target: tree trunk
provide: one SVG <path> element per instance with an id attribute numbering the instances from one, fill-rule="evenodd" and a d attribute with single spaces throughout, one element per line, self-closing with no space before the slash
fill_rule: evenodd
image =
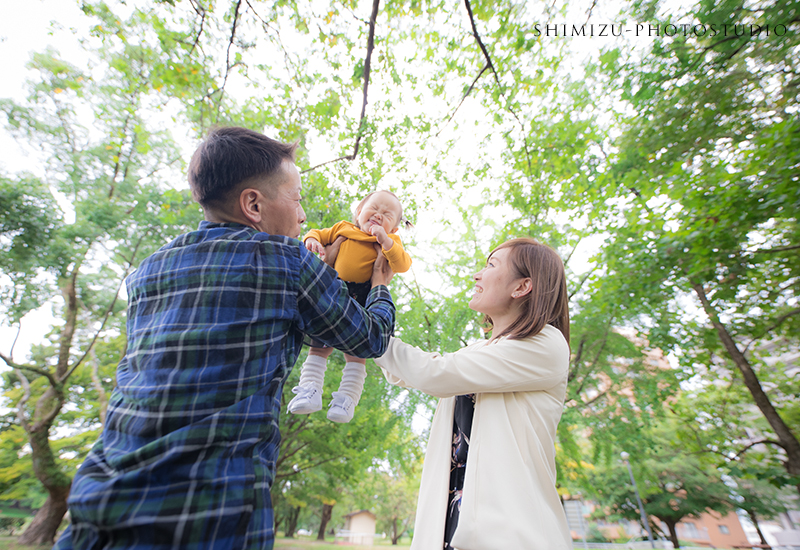
<path id="1" fill-rule="evenodd" d="M 755 512 L 751 511 L 746 511 L 749 517 L 755 528 L 760 539 L 760 543 L 765 546 L 768 550 L 772 549 L 771 548 L 765 538 L 760 528 Z"/>
<path id="2" fill-rule="evenodd" d="M 63 406 L 64 398 L 61 387 L 50 386 L 36 402 L 32 423 L 22 422 L 28 436 L 31 447 L 31 456 L 34 473 L 49 494 L 45 503 L 37 512 L 31 524 L 19 538 L 19 544 L 29 544 L 52 545 L 58 528 L 67 510 L 67 499 L 71 485 L 71 478 L 64 474 L 59 467 L 49 442 L 49 431 L 55 419 Z M 72 276 L 64 280 L 61 290 L 65 302 L 64 325 L 61 331 L 58 359 L 56 367 L 56 379 L 61 383 L 68 373 L 70 353 L 75 332 L 78 306 L 75 280 L 80 264 L 74 268 Z"/>
<path id="3" fill-rule="evenodd" d="M 676 529 L 676 521 L 666 520 L 662 519 L 667 526 L 669 531 L 670 539 L 672 543 L 674 548 L 680 548 L 680 545 Z"/>
<path id="4" fill-rule="evenodd" d="M 48 489 L 48 497 L 44 504 L 37 512 L 32 522 L 18 540 L 19 545 L 53 545 L 56 532 L 67 511 L 67 497 L 69 493 L 69 485 L 59 492 Z"/>
<path id="5" fill-rule="evenodd" d="M 285 519 L 286 525 L 284 532 L 284 535 L 289 538 L 293 538 L 296 530 L 301 509 L 300 505 L 294 508 L 291 508 Z"/>
<path id="6" fill-rule="evenodd" d="M 28 433 L 31 450 L 31 454 L 34 473 L 47 491 L 48 495 L 46 502 L 36 514 L 32 523 L 21 536 L 19 540 L 20 544 L 53 544 L 56 532 L 67 510 L 67 499 L 72 481 L 59 469 L 49 441 L 49 425 L 40 425 Z"/>
<path id="7" fill-rule="evenodd" d="M 320 526 L 317 537 L 317 540 L 325 540 L 325 532 L 327 525 L 331 518 L 332 514 L 333 505 L 324 503 L 323 505 Z"/>
<path id="8" fill-rule="evenodd" d="M 397 518 L 392 519 L 392 545 L 397 545 L 399 537 L 398 532 Z"/>
<path id="9" fill-rule="evenodd" d="M 773 430 L 786 454 L 785 468 L 790 475 L 796 476 L 800 475 L 800 442 L 774 407 L 762 387 L 758 378 L 746 358 L 739 349 L 725 326 L 720 320 L 715 310 L 708 299 L 702 285 L 696 284 L 693 287 L 703 306 L 705 312 L 709 317 L 723 345 L 742 375 L 743 379 L 755 402 Z M 797 485 L 798 492 L 800 492 L 800 485 Z"/>

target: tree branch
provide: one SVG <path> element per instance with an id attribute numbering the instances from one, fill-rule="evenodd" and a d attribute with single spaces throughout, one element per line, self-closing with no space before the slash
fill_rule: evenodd
<path id="1" fill-rule="evenodd" d="M 48 393 L 52 391 L 54 395 L 54 399 L 55 403 L 49 412 L 43 415 L 31 428 L 31 433 L 33 433 L 49 429 L 53 422 L 60 412 L 64 404 L 65 400 L 61 388 L 51 387 L 45 393 L 39 400 L 37 403 L 37 408 L 43 404 L 43 399 Z"/>
<path id="2" fill-rule="evenodd" d="M 125 272 L 120 278 L 116 292 L 111 302 L 105 311 L 101 325 L 97 330 L 84 353 L 67 371 L 59 380 L 62 384 L 68 379 L 77 368 L 86 358 L 92 350 L 96 341 L 103 330 L 108 320 L 119 297 L 121 287 L 132 268 L 136 258 L 137 253 L 147 233 L 145 233 L 139 239 L 128 261 Z"/>
<path id="3" fill-rule="evenodd" d="M 747 445 L 734 455 L 734 459 L 738 459 L 742 455 L 754 447 L 761 444 L 768 444 L 776 446 L 785 449 L 785 446 L 779 441 L 768 439 L 765 438 L 751 443 Z"/>
<path id="4" fill-rule="evenodd" d="M 326 161 L 308 168 L 299 172 L 302 174 L 316 170 L 317 168 L 343 160 L 352 160 L 351 155 L 346 155 L 330 160 Z"/>
<path id="5" fill-rule="evenodd" d="M 576 368 L 569 371 L 568 376 L 568 383 L 572 381 L 575 377 L 580 367 L 581 362 L 585 344 L 586 344 L 586 335 L 584 334 L 581 338 L 573 361 L 572 361 Z"/>
<path id="6" fill-rule="evenodd" d="M 576 293 L 582 288 L 582 286 L 591 275 L 595 271 L 599 268 L 596 265 L 591 269 L 581 278 L 577 287 L 567 296 L 571 300 Z"/>
<path id="7" fill-rule="evenodd" d="M 13 357 L 13 352 L 19 337 L 21 333 L 21 322 L 18 323 L 18 328 L 10 349 L 9 352 L 8 357 Z"/>
<path id="8" fill-rule="evenodd" d="M 793 316 L 800 314 L 800 308 L 792 310 L 778 318 L 775 323 L 763 331 L 757 336 L 751 339 L 745 346 L 742 353 L 746 353 L 749 347 L 757 341 L 762 338 L 767 334 L 779 327 L 782 323 Z"/>
<path id="9" fill-rule="evenodd" d="M 287 64 L 287 69 L 290 65 L 296 76 L 300 71 L 293 61 L 289 52 L 286 48 L 282 40 L 279 29 L 275 28 L 256 11 L 250 0 L 246 0 L 248 8 L 252 11 L 256 18 L 261 22 L 262 26 L 266 32 L 267 30 L 272 32 L 276 35 L 277 39 L 275 40 L 283 52 L 285 60 Z"/>
<path id="10" fill-rule="evenodd" d="M 220 96 L 217 105 L 217 115 L 218 117 L 222 105 L 222 101 L 230 71 L 237 64 L 231 65 L 230 60 L 230 52 L 234 42 L 235 38 L 241 3 L 242 0 L 237 0 L 235 7 L 230 36 L 226 51 L 226 69 L 222 85 L 218 88 L 204 97 L 209 97 L 215 93 L 220 92 Z"/>
<path id="11" fill-rule="evenodd" d="M 449 123 L 453 118 L 470 93 L 474 88 L 475 85 L 480 78 L 491 66 L 487 63 L 475 78 L 472 83 L 463 95 L 458 105 L 450 115 L 445 122 L 443 127 L 435 134 L 436 138 L 445 129 Z"/>
<path id="12" fill-rule="evenodd" d="M 605 348 L 610 330 L 610 325 L 606 327 L 602 340 L 594 357 L 590 364 L 589 370 L 585 373 L 582 381 L 576 392 L 576 396 L 579 396 L 583 390 L 589 377 L 589 375 L 593 373 L 596 367 L 602 353 Z"/>
<path id="13" fill-rule="evenodd" d="M 121 163 L 123 152 L 124 140 L 121 140 L 117 154 L 117 160 L 115 161 L 114 170 L 111 181 L 107 199 L 112 199 L 114 194 Z M 130 112 L 124 122 L 122 130 L 120 133 L 123 136 L 127 134 L 128 127 L 131 117 Z"/>
<path id="14" fill-rule="evenodd" d="M 601 398 L 607 395 L 609 390 L 607 389 L 601 392 L 600 392 L 594 397 L 589 400 L 584 402 L 580 402 L 581 406 L 584 408 L 590 406 Z"/>
<path id="15" fill-rule="evenodd" d="M 199 41 L 204 29 L 204 24 L 207 13 L 205 9 L 201 6 L 194 0 L 190 0 L 191 5 L 197 14 L 201 16 L 200 27 L 196 36 L 194 42 L 188 56 L 191 56 L 198 45 Z"/>
<path id="16" fill-rule="evenodd" d="M 281 455 L 276 465 L 276 470 L 285 462 L 298 453 L 310 444 L 306 442 L 290 450 L 285 448 L 281 450 Z"/>
<path id="17" fill-rule="evenodd" d="M 758 254 L 775 253 L 795 250 L 800 249 L 800 245 L 791 245 L 789 246 L 772 248 L 768 249 L 757 249 L 748 253 L 753 254 Z"/>
<path id="18" fill-rule="evenodd" d="M 465 4 L 474 36 L 485 59 L 487 64 L 492 71 L 495 80 L 500 90 L 500 95 L 505 98 L 505 92 L 503 87 L 499 80 L 498 73 L 484 44 L 478 32 L 469 0 L 465 0 Z M 530 156 L 529 146 L 527 137 L 525 127 L 518 115 L 509 105 L 504 106 L 513 116 L 521 127 L 524 147 L 528 169 L 528 178 L 531 175 L 532 167 Z"/>
<path id="19" fill-rule="evenodd" d="M 99 375 L 99 360 L 95 351 L 94 348 L 91 348 L 92 367 L 91 374 L 91 379 L 96 391 L 98 392 L 99 410 L 100 424 L 105 425 L 108 401 L 108 398 Z"/>
<path id="20" fill-rule="evenodd" d="M 51 385 L 55 387 L 57 384 L 56 378 L 48 371 L 38 367 L 20 364 L 16 363 L 9 357 L 4 354 L 0 353 L 0 358 L 11 368 L 23 371 L 27 371 L 47 378 Z"/>
<path id="21" fill-rule="evenodd" d="M 592 14 L 593 10 L 596 6 L 597 2 L 597 0 L 593 0 L 591 5 L 589 9 L 587 11 L 587 17 L 586 24 L 588 24 Z"/>
<path id="22" fill-rule="evenodd" d="M 502 92 L 502 87 L 496 70 L 493 64 L 490 56 L 477 30 L 471 6 L 469 0 L 465 0 L 465 4 L 474 36 L 481 50 L 489 68 L 491 68 L 493 75 L 498 86 Z"/>
<path id="23" fill-rule="evenodd" d="M 365 124 L 365 117 L 368 100 L 368 91 L 370 78 L 371 62 L 371 58 L 374 48 L 374 41 L 376 21 L 380 3 L 380 0 L 373 0 L 372 10 L 369 22 L 369 31 L 367 45 L 367 51 L 364 64 L 363 77 L 363 96 L 362 107 L 353 152 L 349 155 L 342 156 L 338 158 L 324 162 L 302 171 L 301 173 L 309 172 L 328 164 L 342 160 L 354 160 L 358 152 Z"/>
<path id="24" fill-rule="evenodd" d="M 720 341 L 741 374 L 746 387 L 752 396 L 755 403 L 762 413 L 779 440 L 787 455 L 787 471 L 791 474 L 800 473 L 800 442 L 794 432 L 778 412 L 763 388 L 759 379 L 749 362 L 737 345 L 733 337 L 720 319 L 715 307 L 709 301 L 702 284 L 693 280 L 687 273 L 687 278 L 690 282 L 704 310 L 717 334 Z"/>
<path id="25" fill-rule="evenodd" d="M 18 404 L 17 405 L 17 417 L 21 425 L 26 432 L 26 433 L 30 433 L 30 426 L 24 413 L 24 408 L 31 395 L 30 386 L 29 382 L 22 372 L 17 373 L 24 391 L 23 395 Z"/>
<path id="26" fill-rule="evenodd" d="M 310 469 L 314 468 L 323 464 L 342 458 L 341 456 L 332 456 L 314 463 L 311 463 L 302 467 L 298 467 L 297 469 L 292 471 L 290 474 L 286 474 L 282 475 L 276 474 L 275 479 L 278 480 L 278 479 L 291 477 Z"/>
<path id="27" fill-rule="evenodd" d="M 364 122 L 367 104 L 368 90 L 370 78 L 371 64 L 371 58 L 374 48 L 374 41 L 376 21 L 379 8 L 380 0 L 374 0 L 371 14 L 369 22 L 369 30 L 367 46 L 367 52 L 364 65 L 363 78 L 364 82 L 363 87 L 363 99 L 358 132 L 351 160 L 355 159 L 359 148 L 360 140 L 362 136 Z"/>

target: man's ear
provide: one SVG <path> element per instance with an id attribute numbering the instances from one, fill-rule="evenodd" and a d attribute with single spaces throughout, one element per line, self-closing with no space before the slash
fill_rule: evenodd
<path id="1" fill-rule="evenodd" d="M 263 195 L 259 190 L 251 188 L 247 188 L 242 190 L 239 196 L 238 203 L 240 209 L 244 217 L 252 224 L 258 224 L 261 222 L 264 215 L 262 203 Z"/>

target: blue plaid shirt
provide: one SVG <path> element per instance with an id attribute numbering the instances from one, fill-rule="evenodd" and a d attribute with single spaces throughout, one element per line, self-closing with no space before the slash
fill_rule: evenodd
<path id="1" fill-rule="evenodd" d="M 117 370 L 117 386 L 110 399 L 105 429 L 74 478 L 69 501 L 71 524 L 54 548 L 238 549 L 273 548 L 274 520 L 269 491 L 274 478 L 280 439 L 278 420 L 283 383 L 300 353 L 304 333 L 358 357 L 378 357 L 385 352 L 394 322 L 394 306 L 386 286 L 373 288 L 364 309 L 348 296 L 347 289 L 334 272 L 294 239 L 261 233 L 241 225 L 201 222 L 199 230 L 183 235 L 145 260 L 127 281 L 129 304 L 127 327 L 128 349 Z"/>

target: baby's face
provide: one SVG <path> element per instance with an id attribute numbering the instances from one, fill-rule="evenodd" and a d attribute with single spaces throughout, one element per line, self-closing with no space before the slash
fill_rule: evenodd
<path id="1" fill-rule="evenodd" d="M 387 234 L 395 232 L 399 227 L 402 208 L 398 199 L 390 193 L 382 192 L 377 192 L 371 196 L 363 205 L 361 209 L 357 214 L 356 219 L 358 225 L 365 233 L 370 233 L 370 228 L 374 225 L 380 226 L 385 230 Z"/>

